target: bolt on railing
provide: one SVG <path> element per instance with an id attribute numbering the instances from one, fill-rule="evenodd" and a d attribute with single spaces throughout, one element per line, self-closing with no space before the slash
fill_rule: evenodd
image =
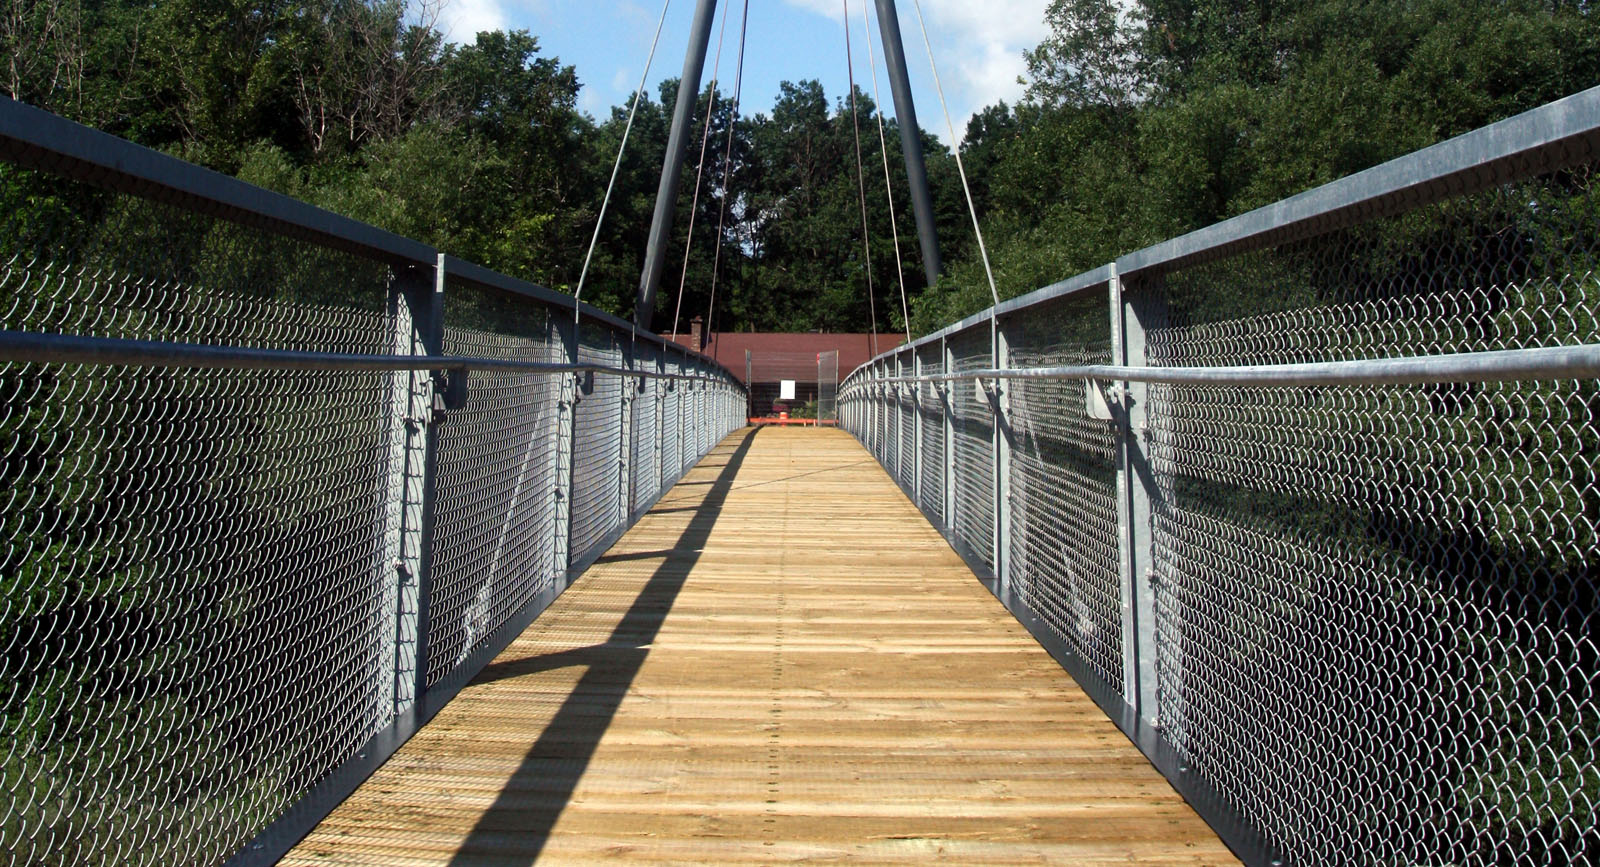
<path id="1" fill-rule="evenodd" d="M 1600 859 L 1600 244 L 1600 87 L 1180 238 L 986 311 L 870 361 L 840 385 L 841 416 L 967 562 L 1249 864 L 1589 863 Z M 919 407 L 911 457 L 894 450 L 883 419 L 910 399 Z"/>

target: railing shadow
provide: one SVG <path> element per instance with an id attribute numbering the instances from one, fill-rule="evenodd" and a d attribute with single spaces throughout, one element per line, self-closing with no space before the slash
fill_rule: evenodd
<path id="1" fill-rule="evenodd" d="M 649 649 L 716 523 L 733 482 L 759 428 L 751 428 L 744 436 L 710 485 L 676 544 L 657 568 L 605 642 L 587 647 L 488 665 L 473 682 L 501 680 L 574 665 L 588 668 L 533 744 L 520 765 L 451 859 L 453 867 L 472 865 L 528 865 L 536 861 L 617 710 L 647 656 Z"/>

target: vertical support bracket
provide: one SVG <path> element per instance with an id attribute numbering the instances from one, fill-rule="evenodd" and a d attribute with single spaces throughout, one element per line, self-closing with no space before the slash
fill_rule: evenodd
<path id="1" fill-rule="evenodd" d="M 1152 559 L 1152 502 L 1158 497 L 1151 468 L 1147 436 L 1148 384 L 1121 382 L 1122 410 L 1112 409 L 1116 418 L 1118 447 L 1117 487 L 1118 493 L 1119 553 L 1124 639 L 1124 690 L 1137 715 L 1141 737 L 1153 740 L 1162 728 L 1157 681 L 1157 650 L 1155 630 L 1155 602 L 1156 580 Z M 1147 367 L 1146 330 L 1158 309 L 1151 291 L 1130 291 L 1113 264 L 1109 287 L 1114 365 Z"/>
<path id="2" fill-rule="evenodd" d="M 426 652 L 428 588 L 432 565 L 431 544 L 437 453 L 436 427 L 443 421 L 443 371 L 411 370 L 393 372 L 390 377 L 390 413 L 389 488 L 380 579 L 389 592 L 389 651 L 385 655 L 382 689 L 395 717 L 415 712 L 426 683 Z M 389 292 L 388 311 L 392 329 L 391 352 L 397 356 L 442 355 L 444 258 L 441 254 L 434 270 L 413 266 L 397 274 Z"/>

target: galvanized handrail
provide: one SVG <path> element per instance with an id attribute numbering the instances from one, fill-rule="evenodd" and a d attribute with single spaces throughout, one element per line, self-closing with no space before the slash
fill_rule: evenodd
<path id="1" fill-rule="evenodd" d="M 1045 367 L 985 368 L 956 373 L 872 378 L 867 385 L 963 381 L 997 381 L 1030 379 L 1119 381 L 1168 384 L 1288 387 L 1556 380 L 1600 377 L 1600 344 L 1575 345 L 1423 356 L 1268 365 L 1200 367 L 1139 367 L 1108 365 L 1061 365 Z"/>
<path id="2" fill-rule="evenodd" d="M 174 368 L 352 371 L 512 371 L 532 373 L 592 373 L 638 379 L 707 382 L 722 382 L 719 378 L 698 374 L 670 373 L 591 363 L 534 362 L 471 356 L 441 355 L 385 355 L 248 348 L 229 346 L 0 330 L 0 363 L 123 365 Z"/>

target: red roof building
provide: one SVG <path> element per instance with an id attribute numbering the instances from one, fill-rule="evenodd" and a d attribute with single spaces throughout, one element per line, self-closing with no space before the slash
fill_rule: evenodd
<path id="1" fill-rule="evenodd" d="M 702 320 L 698 316 L 691 324 L 691 333 L 674 337 L 679 344 L 702 351 L 725 366 L 749 386 L 751 393 L 751 417 L 766 416 L 799 408 L 819 397 L 819 363 L 825 353 L 837 353 L 836 382 L 879 353 L 889 350 L 904 343 L 904 335 L 848 333 L 731 332 L 701 335 Z M 786 380 L 795 382 L 795 398 L 788 400 L 781 398 L 781 383 Z M 831 365 L 823 367 L 825 375 Z"/>

